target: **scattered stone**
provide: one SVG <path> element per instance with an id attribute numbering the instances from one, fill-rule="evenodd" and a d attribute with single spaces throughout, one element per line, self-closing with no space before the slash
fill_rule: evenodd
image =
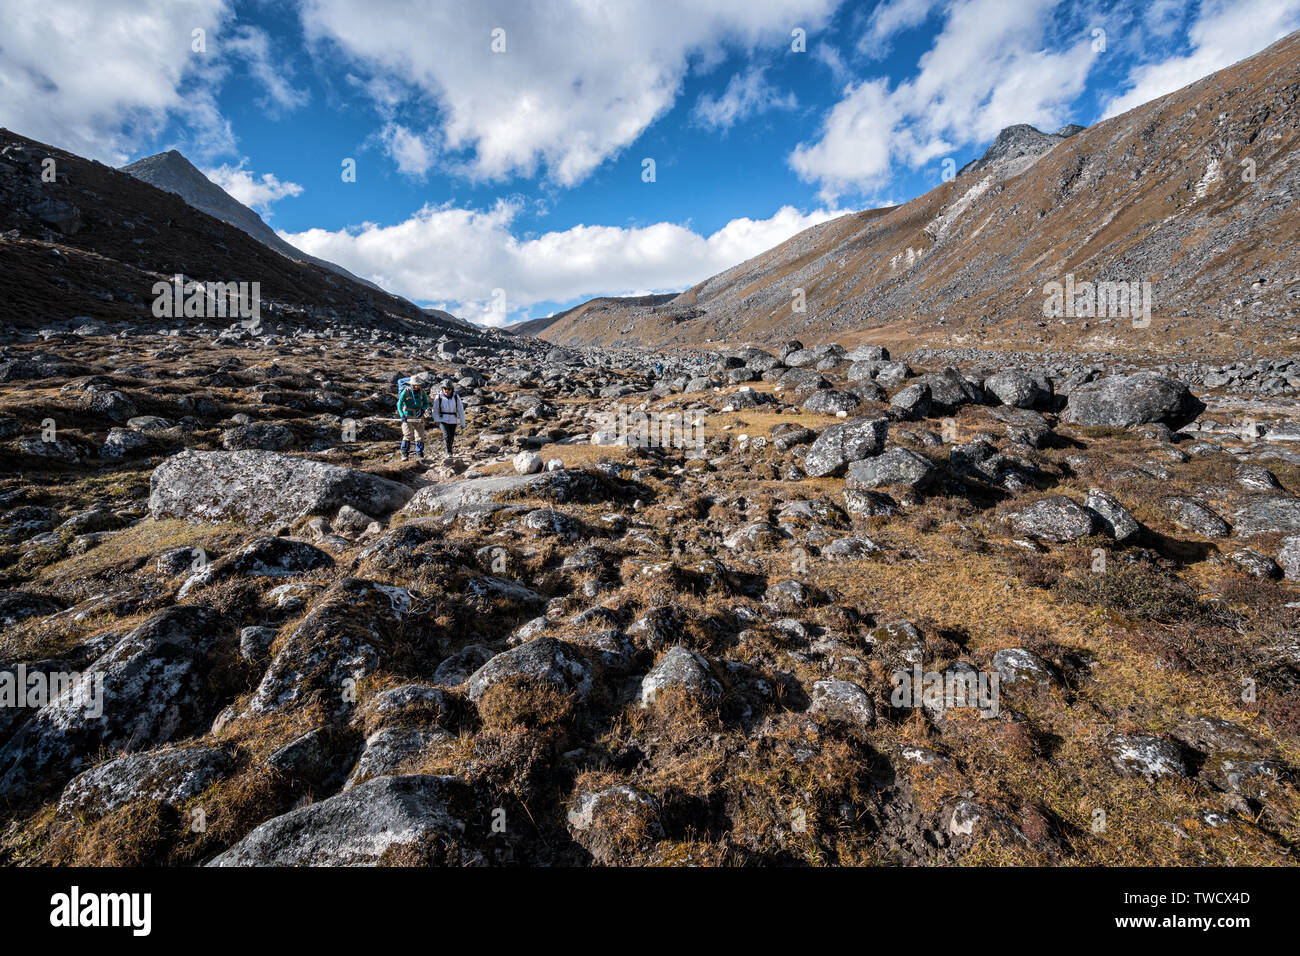
<path id="1" fill-rule="evenodd" d="M 646 708 L 654 706 L 664 691 L 680 692 L 689 699 L 700 702 L 711 701 L 720 695 L 721 687 L 711 674 L 706 661 L 698 654 L 679 644 L 668 650 L 649 673 L 643 679 L 640 686 L 640 706 Z"/>

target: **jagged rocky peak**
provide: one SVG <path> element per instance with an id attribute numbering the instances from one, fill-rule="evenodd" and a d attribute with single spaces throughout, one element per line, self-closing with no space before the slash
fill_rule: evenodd
<path id="1" fill-rule="evenodd" d="M 960 172 L 977 171 L 1001 161 L 1027 156 L 1036 156 L 1048 152 L 1060 142 L 1076 134 L 1086 128 L 1074 123 L 1062 127 L 1054 134 L 1044 132 L 1029 124 L 1016 124 L 1003 129 L 982 157 L 966 165 Z"/>
<path id="2" fill-rule="evenodd" d="M 285 254 L 300 260 L 304 258 L 304 254 L 282 242 L 255 212 L 236 200 L 214 183 L 179 151 L 169 150 L 139 160 L 121 168 L 121 172 L 169 192 L 177 194 L 189 204 L 244 231 L 255 238 Z"/>

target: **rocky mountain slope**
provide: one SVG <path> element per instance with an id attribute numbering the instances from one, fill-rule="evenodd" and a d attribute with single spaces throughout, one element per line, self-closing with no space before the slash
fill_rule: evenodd
<path id="1" fill-rule="evenodd" d="M 121 172 L 166 191 L 177 194 L 190 205 L 217 219 L 232 225 L 285 256 L 296 261 L 308 262 L 331 270 L 353 281 L 384 291 L 368 280 L 358 277 L 336 264 L 310 256 L 279 237 L 256 212 L 233 198 L 198 169 L 180 152 L 171 150 L 144 158 L 120 168 Z"/>
<path id="2" fill-rule="evenodd" d="M 1000 347 L 1094 349 L 1232 356 L 1258 345 L 1270 350 L 1294 349 L 1300 292 L 1300 158 L 1299 34 L 1292 34 L 1260 54 L 1129 112 L 1064 138 L 1013 126 L 980 162 L 903 206 L 862 212 L 814 227 L 775 248 L 695 286 L 663 305 L 592 304 L 547 325 L 543 337 L 562 343 L 630 342 L 656 346 L 706 342 L 775 343 L 793 335 L 810 341 L 887 342 L 951 348 L 996 341 Z M 1071 274 L 1079 281 L 1150 281 L 1155 302 L 1149 326 L 1136 328 L 1127 317 L 1044 317 L 1045 286 Z M 807 311 L 792 312 L 792 298 L 801 288 Z"/>
<path id="3" fill-rule="evenodd" d="M 152 312 L 154 284 L 183 274 L 189 282 L 260 282 L 263 321 L 271 326 L 323 327 L 338 324 L 377 329 L 394 328 L 454 331 L 461 336 L 480 334 L 417 308 L 408 301 L 314 263 L 289 258 L 239 229 L 191 206 L 181 198 L 124 173 L 0 129 L 0 294 L 7 306 L 2 322 L 31 328 L 60 322 L 156 325 L 164 323 Z"/>

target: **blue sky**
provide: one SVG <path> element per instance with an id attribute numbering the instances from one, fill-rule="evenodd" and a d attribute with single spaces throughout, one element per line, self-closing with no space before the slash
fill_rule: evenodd
<path id="1" fill-rule="evenodd" d="M 0 125 L 115 165 L 176 147 L 295 243 L 417 301 L 493 325 L 543 315 L 592 296 L 682 289 L 837 214 L 910 199 L 939 183 L 945 159 L 957 166 L 980 154 L 1003 126 L 1024 121 L 1051 130 L 1067 122 L 1091 124 L 1252 54 L 1300 25 L 1300 0 L 1156 0 L 1141 4 L 1036 0 L 670 0 L 591 3 L 580 0 L 99 0 L 95 3 L 0 0 Z M 340 176 L 344 158 L 356 160 L 356 182 Z M 654 160 L 655 182 L 642 179 L 645 159 Z M 805 49 L 796 52 L 794 30 L 806 32 Z"/>

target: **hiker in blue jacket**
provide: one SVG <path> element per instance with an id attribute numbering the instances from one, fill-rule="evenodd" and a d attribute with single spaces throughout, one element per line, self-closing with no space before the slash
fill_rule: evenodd
<path id="1" fill-rule="evenodd" d="M 429 377 L 427 373 L 418 373 L 403 382 L 399 382 L 399 394 L 397 404 L 397 411 L 402 424 L 402 439 L 400 447 L 401 458 L 405 461 L 409 459 L 410 444 L 414 440 L 416 456 L 422 459 L 424 454 L 425 424 L 424 418 L 429 406 L 429 395 L 427 389 Z"/>

